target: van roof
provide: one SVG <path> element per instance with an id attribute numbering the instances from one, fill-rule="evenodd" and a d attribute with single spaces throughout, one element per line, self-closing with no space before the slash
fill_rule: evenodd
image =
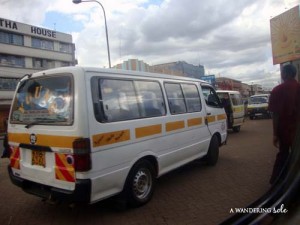
<path id="1" fill-rule="evenodd" d="M 168 79 L 187 81 L 200 82 L 204 84 L 210 84 L 206 81 L 204 81 L 199 79 L 181 76 L 172 75 L 155 73 L 145 72 L 139 71 L 121 70 L 123 69 L 106 68 L 88 67 L 80 66 L 72 66 L 68 67 L 63 67 L 50 69 L 33 73 L 33 76 L 38 76 L 57 73 L 71 72 L 75 72 L 76 71 L 81 70 L 85 72 L 93 72 L 113 74 L 119 74 L 131 76 L 139 76 L 155 78 Z"/>
<path id="2" fill-rule="evenodd" d="M 234 94 L 240 94 L 240 92 L 239 91 L 227 90 L 218 90 L 215 92 L 220 93 L 228 93 L 231 94 L 229 93 Z"/>
<path id="3" fill-rule="evenodd" d="M 269 94 L 258 94 L 256 95 L 249 96 L 251 97 L 249 98 L 254 97 L 268 97 L 271 95 Z"/>

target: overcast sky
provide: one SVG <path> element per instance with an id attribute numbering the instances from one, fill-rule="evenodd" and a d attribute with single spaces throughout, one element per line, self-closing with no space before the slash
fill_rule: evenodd
<path id="1" fill-rule="evenodd" d="M 179 61 L 183 61 L 196 65 L 204 65 L 207 76 L 209 74 L 236 79 L 249 84 L 254 83 L 270 88 L 278 84 L 280 78 L 278 65 L 273 66 L 270 36 L 270 19 L 299 4 L 300 0 L 152 0 L 100 0 L 106 11 L 112 65 L 133 58 L 141 60 L 151 65 Z M 0 15 L 4 18 L 47 28 L 71 34 L 76 47 L 76 57 L 79 61 L 79 65 L 90 66 L 108 67 L 103 11 L 98 3 L 89 3 L 73 4 L 71 0 L 1 0 Z"/>

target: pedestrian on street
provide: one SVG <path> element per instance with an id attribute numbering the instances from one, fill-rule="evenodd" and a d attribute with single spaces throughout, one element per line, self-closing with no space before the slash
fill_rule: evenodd
<path id="1" fill-rule="evenodd" d="M 4 119 L 4 123 L 5 131 L 6 131 L 4 136 L 3 143 L 3 152 L 1 158 L 9 158 L 10 156 L 10 151 L 8 143 L 7 127 L 8 121 L 7 123 L 7 118 L 5 121 Z"/>
<path id="2" fill-rule="evenodd" d="M 299 124 L 300 110 L 300 83 L 295 80 L 297 72 L 296 68 L 291 64 L 289 64 L 282 67 L 281 76 L 283 83 L 275 87 L 272 91 L 270 96 L 269 109 L 273 114 L 273 145 L 280 150 L 277 154 L 273 169 L 272 176 L 271 174 L 270 184 L 274 184 L 276 180 L 280 177 L 280 174 L 284 172 L 286 168 L 288 159 L 295 136 L 298 122 Z"/>

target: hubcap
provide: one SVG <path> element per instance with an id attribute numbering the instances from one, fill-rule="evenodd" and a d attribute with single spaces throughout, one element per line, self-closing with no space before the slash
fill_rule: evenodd
<path id="1" fill-rule="evenodd" d="M 133 181 L 133 189 L 135 196 L 139 199 L 143 199 L 148 196 L 148 195 L 150 192 L 152 187 L 152 183 L 151 174 L 149 170 L 145 168 L 141 169 L 136 173 L 136 174 Z"/>

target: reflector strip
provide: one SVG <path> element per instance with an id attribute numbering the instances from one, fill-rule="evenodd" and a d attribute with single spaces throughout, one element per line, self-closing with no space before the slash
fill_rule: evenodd
<path id="1" fill-rule="evenodd" d="M 226 120 L 226 114 L 219 114 L 221 115 L 217 115 L 217 120 Z"/>
<path id="2" fill-rule="evenodd" d="M 168 132 L 176 130 L 185 128 L 185 124 L 183 119 L 182 121 L 180 121 L 170 122 L 166 123 L 166 131 Z"/>
<path id="3" fill-rule="evenodd" d="M 209 123 L 217 121 L 216 120 L 215 116 L 207 116 L 206 118 L 208 122 Z"/>
<path id="4" fill-rule="evenodd" d="M 238 107 L 233 107 L 233 111 L 237 113 L 245 111 L 244 110 L 244 106 L 240 106 Z"/>
<path id="5" fill-rule="evenodd" d="M 36 139 L 37 139 L 35 144 L 38 145 L 55 147 L 66 148 L 72 148 L 73 143 L 75 139 L 79 138 L 78 137 L 70 136 L 60 136 L 50 135 L 40 134 L 36 134 Z M 26 144 L 31 144 L 30 141 L 30 134 L 26 133 L 10 133 L 9 132 L 8 137 L 9 142 L 21 143 Z"/>
<path id="6" fill-rule="evenodd" d="M 93 135 L 93 147 L 103 146 L 106 145 L 113 144 L 121 142 L 130 140 L 130 130 L 128 129 L 126 130 L 121 130 L 112 132 L 104 133 Z"/>
<path id="7" fill-rule="evenodd" d="M 135 131 L 136 138 L 141 138 L 153 135 L 160 134 L 161 134 L 162 130 L 162 125 L 160 124 L 156 124 L 158 125 L 153 125 L 149 126 L 141 127 L 136 128 Z"/>
<path id="8" fill-rule="evenodd" d="M 67 162 L 67 156 L 68 158 L 69 154 L 61 154 L 55 153 L 55 173 L 56 179 L 71 182 L 75 182 L 75 172 L 73 163 L 71 163 L 71 164 Z"/>
<path id="9" fill-rule="evenodd" d="M 202 117 L 197 118 L 189 119 L 187 121 L 188 124 L 188 127 L 197 126 L 202 124 Z"/>
<path id="10" fill-rule="evenodd" d="M 20 151 L 19 147 L 14 147 L 12 150 L 12 152 L 10 158 L 10 165 L 11 167 L 16 169 L 20 169 Z"/>

